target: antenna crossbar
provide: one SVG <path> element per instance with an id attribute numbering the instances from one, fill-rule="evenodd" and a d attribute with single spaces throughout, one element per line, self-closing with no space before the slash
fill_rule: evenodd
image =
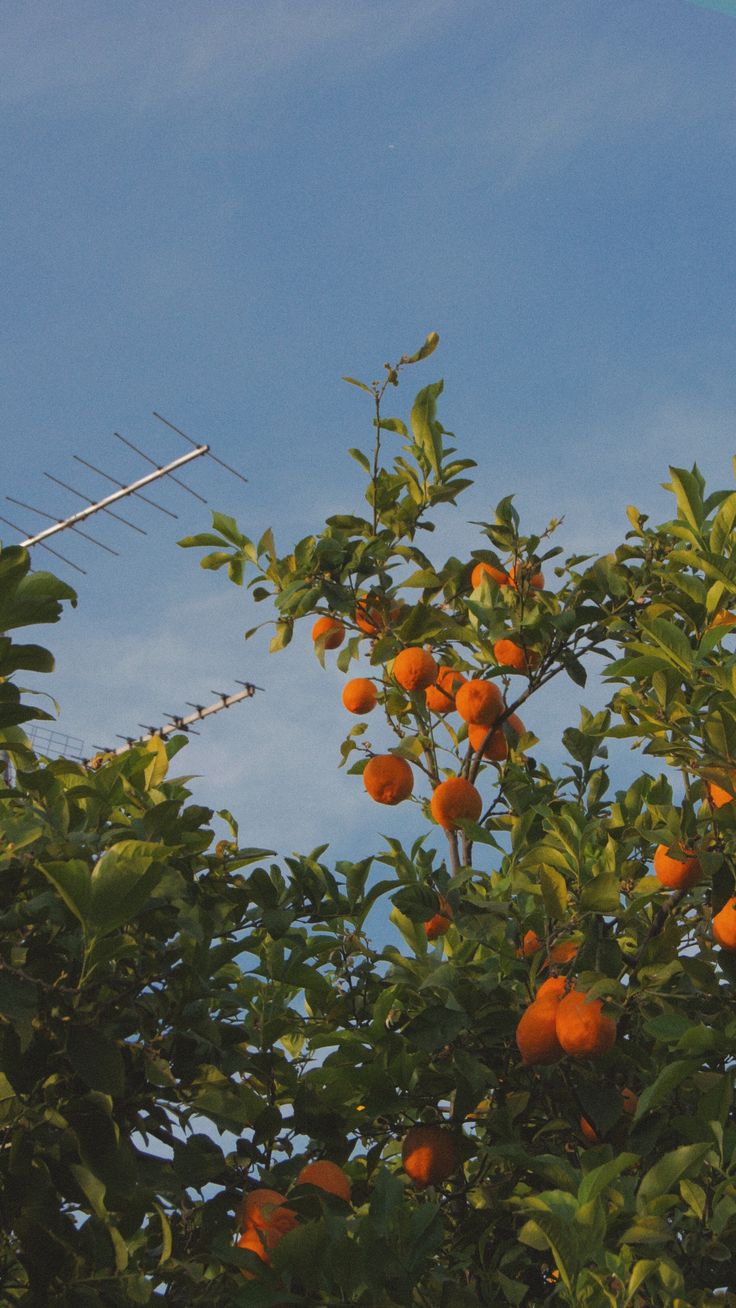
<path id="1" fill-rule="evenodd" d="M 125 744 L 112 751 L 105 751 L 117 755 L 123 754 L 134 745 L 156 736 L 164 739 L 179 731 L 191 732 L 193 724 L 221 711 L 247 698 L 252 698 L 257 690 L 262 689 L 253 684 L 244 682 L 242 690 L 230 694 L 222 693 L 216 702 L 208 706 L 192 705 L 195 711 L 185 716 L 168 714 L 172 721 L 159 727 L 154 727 L 142 723 L 145 734 L 135 738 L 124 736 Z"/>
<path id="2" fill-rule="evenodd" d="M 198 458 L 209 453 L 209 446 L 202 445 L 179 457 L 163 467 L 157 467 L 155 471 L 145 476 L 81 510 L 65 519 L 22 541 L 21 546 L 29 547 L 42 542 L 51 536 L 84 520 L 100 510 L 109 510 L 109 506 L 130 495 L 134 494 L 145 486 Z"/>

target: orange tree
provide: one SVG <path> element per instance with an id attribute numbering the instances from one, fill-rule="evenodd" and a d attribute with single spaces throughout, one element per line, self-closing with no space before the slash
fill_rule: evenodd
<path id="1" fill-rule="evenodd" d="M 488 1304 L 707 1305 L 736 1280 L 733 1094 L 736 715 L 729 601 L 736 588 L 733 533 L 736 493 L 706 493 L 698 470 L 671 469 L 674 517 L 657 528 L 633 508 L 626 541 L 606 558 L 562 558 L 546 530 L 525 535 L 509 497 L 460 559 L 436 560 L 416 544 L 470 483 L 437 414 L 441 382 L 420 390 L 406 424 L 384 411 L 402 372 L 434 352 L 436 335 L 370 385 L 356 381 L 372 402 L 373 449 L 350 451 L 367 476 L 367 513 L 330 517 L 323 530 L 280 557 L 269 531 L 255 544 L 226 516 L 215 514 L 212 532 L 182 542 L 212 551 L 202 560 L 276 608 L 273 650 L 288 646 L 296 621 L 308 621 L 318 658 L 346 679 L 331 692 L 354 718 L 341 760 L 376 805 L 414 805 L 427 828 L 408 850 L 393 836 L 377 851 L 330 868 L 323 848 L 277 862 L 239 845 L 237 826 L 212 850 L 211 813 L 188 803 L 184 781 L 167 779 L 168 751 L 155 742 L 91 769 L 34 759 L 14 717 L 2 738 L 16 765 L 0 800 L 3 841 L 0 961 L 0 1283 L 8 1303 L 127 1304 L 162 1296 L 173 1303 L 403 1306 Z M 592 655 L 612 691 L 609 705 L 563 733 L 567 762 L 549 768 L 532 757 L 538 741 L 524 725 L 538 691 L 560 676 L 583 686 Z M 365 919 L 388 900 L 395 944 L 370 943 Z M 399 440 L 402 452 L 385 462 L 386 442 Z M 631 748 L 650 761 L 631 767 Z"/>

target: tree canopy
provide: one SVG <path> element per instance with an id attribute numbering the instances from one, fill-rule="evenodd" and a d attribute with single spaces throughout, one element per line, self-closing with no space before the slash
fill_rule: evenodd
<path id="1" fill-rule="evenodd" d="M 672 519 L 656 526 L 632 506 L 625 540 L 606 557 L 566 557 L 553 542 L 557 521 L 527 532 L 509 495 L 469 539 L 464 558 L 436 559 L 427 543 L 439 509 L 456 505 L 472 467 L 438 417 L 442 382 L 420 389 L 405 422 L 384 412 L 404 372 L 433 354 L 436 335 L 369 384 L 346 378 L 369 396 L 373 447 L 349 451 L 366 477 L 365 513 L 336 515 L 280 556 L 271 531 L 253 543 L 232 518 L 215 513 L 211 532 L 183 541 L 269 608 L 274 653 L 288 646 L 296 623 L 307 620 L 334 699 L 342 673 L 352 718 L 338 761 L 375 802 L 418 804 L 426 828 L 410 849 L 392 836 L 354 862 L 329 863 L 326 847 L 286 859 L 241 843 L 237 821 L 221 809 L 230 837 L 215 843 L 212 811 L 190 802 L 186 777 L 170 777 L 169 764 L 185 740 L 152 741 L 87 764 L 36 758 L 21 727 L 34 710 L 15 683 L 16 670 L 50 671 L 51 656 L 8 635 L 18 626 L 56 620 L 73 593 L 10 546 L 0 557 L 0 747 L 9 763 L 0 796 L 0 1289 L 7 1304 L 124 1305 L 166 1299 L 175 1304 L 427 1306 L 570 1304 L 586 1308 L 709 1305 L 736 1282 L 736 1134 L 733 1107 L 736 803 L 736 659 L 733 653 L 736 491 L 707 491 L 698 469 L 670 469 Z M 539 690 L 563 676 L 582 689 L 593 668 L 610 688 L 609 704 L 565 730 L 554 769 L 536 757 L 549 751 L 524 724 Z M 387 944 L 366 933 L 368 914 L 385 904 Z"/>

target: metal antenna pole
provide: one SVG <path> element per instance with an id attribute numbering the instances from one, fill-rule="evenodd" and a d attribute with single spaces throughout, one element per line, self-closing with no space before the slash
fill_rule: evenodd
<path id="1" fill-rule="evenodd" d="M 124 483 L 115 478 L 108 473 L 98 468 L 80 456 L 74 454 L 72 457 L 86 467 L 120 488 L 124 488 Z M 174 512 L 154 501 L 140 492 L 135 492 L 136 496 L 159 511 L 173 519 L 178 519 L 178 515 Z"/>
<path id="2" fill-rule="evenodd" d="M 178 434 L 192 445 L 196 447 L 196 442 L 183 431 L 168 420 L 156 411 L 153 411 L 153 416 L 165 425 Z M 209 457 L 245 483 L 248 484 L 248 479 L 243 475 L 210 451 Z"/>
<path id="3" fill-rule="evenodd" d="M 97 502 L 91 502 L 88 507 L 20 543 L 26 547 L 39 543 L 56 533 L 74 525 L 101 510 L 110 511 L 108 506 L 116 502 L 165 475 L 169 474 L 172 469 L 178 468 L 209 452 L 209 447 L 206 445 L 196 448 L 162 468 L 157 467 L 154 472 L 143 477 Z M 66 489 L 74 489 L 67 486 Z"/>
<path id="4" fill-rule="evenodd" d="M 100 548 L 119 558 L 119 552 L 76 526 L 69 528 L 81 536 L 95 544 Z M 30 510 L 30 511 L 51 521 L 58 523 L 59 519 L 44 511 L 36 508 L 11 496 L 5 496 L 7 501 Z"/>
<path id="5" fill-rule="evenodd" d="M 205 445 L 197 447 L 189 456 L 183 456 L 179 459 L 162 468 L 147 454 L 118 432 L 113 432 L 114 435 L 158 470 L 157 476 L 169 475 L 172 468 L 180 466 L 192 458 L 209 452 L 209 446 Z M 171 476 L 171 480 L 201 502 L 206 505 L 207 500 L 178 478 Z"/>
<path id="6" fill-rule="evenodd" d="M 179 731 L 191 732 L 193 723 L 198 722 L 231 706 L 247 698 L 252 698 L 257 690 L 264 689 L 251 683 L 242 682 L 243 690 L 231 694 L 221 693 L 218 701 L 206 707 L 198 705 L 190 705 L 196 712 L 183 716 L 167 714 L 173 720 L 157 728 L 144 724 L 138 724 L 144 727 L 145 735 L 135 738 L 124 736 L 125 744 L 112 751 L 103 751 L 118 755 L 126 753 L 129 748 L 154 736 L 158 736 L 163 739 Z"/>
<path id="7" fill-rule="evenodd" d="M 74 562 L 69 560 L 51 547 L 42 543 L 43 548 L 83 575 L 87 575 L 86 571 Z M 25 529 L 21 528 L 16 524 L 4 517 L 0 516 L 0 520 L 17 531 L 23 533 Z"/>

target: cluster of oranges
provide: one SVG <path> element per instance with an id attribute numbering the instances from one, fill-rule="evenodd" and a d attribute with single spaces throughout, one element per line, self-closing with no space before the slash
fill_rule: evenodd
<path id="1" fill-rule="evenodd" d="M 270 1266 L 272 1254 L 283 1237 L 299 1225 L 300 1217 L 290 1205 L 286 1195 L 269 1188 L 258 1188 L 249 1192 L 240 1204 L 237 1214 L 240 1232 L 237 1247 L 254 1253 L 265 1265 Z M 441 1124 L 420 1124 L 409 1129 L 402 1143 L 402 1164 L 407 1175 L 418 1189 L 440 1184 L 449 1178 L 459 1165 L 459 1152 L 455 1132 Z M 350 1180 L 342 1168 L 329 1160 L 318 1160 L 303 1167 L 296 1180 L 296 1186 L 310 1185 L 336 1196 L 346 1204 L 350 1204 L 352 1193 Z M 256 1274 L 241 1267 L 241 1274 L 248 1280 Z"/>
<path id="2" fill-rule="evenodd" d="M 241 1204 L 238 1213 L 241 1233 L 238 1240 L 238 1247 L 254 1253 L 263 1263 L 270 1265 L 272 1253 L 284 1236 L 299 1225 L 299 1218 L 294 1209 L 288 1206 L 287 1196 L 269 1188 L 259 1188 L 248 1193 Z M 334 1163 L 326 1160 L 320 1160 L 306 1165 L 300 1172 L 296 1180 L 296 1185 L 310 1185 L 337 1196 L 346 1203 L 351 1203 L 351 1187 L 349 1179 L 343 1169 Z M 241 1269 L 243 1276 L 250 1280 L 255 1275 L 246 1269 Z"/>
<path id="3" fill-rule="evenodd" d="M 500 690 L 495 683 L 481 679 L 469 679 L 456 667 L 438 664 L 430 651 L 413 645 L 400 651 L 390 668 L 392 679 L 409 694 L 423 694 L 427 710 L 440 718 L 455 709 L 467 725 L 468 738 L 472 751 L 493 762 L 502 762 L 508 755 L 508 739 L 499 721 L 503 715 L 516 735 L 523 734 L 525 727 L 516 714 L 507 714 Z M 412 796 L 415 776 L 408 760 L 393 753 L 371 756 L 362 774 L 367 793 L 378 803 L 395 805 Z M 432 795 L 431 811 L 435 821 L 447 831 L 455 830 L 459 819 L 479 820 L 483 801 L 476 787 L 462 775 L 437 783 Z M 355 624 L 366 636 L 375 637 L 388 630 L 401 617 L 402 605 L 385 605 L 378 597 L 362 595 L 355 612 Z M 341 695 L 345 708 L 355 715 L 367 715 L 377 706 L 378 692 L 374 681 L 366 676 L 348 680 Z M 501 666 L 529 672 L 538 662 L 538 656 L 515 642 L 505 638 L 494 645 L 495 660 Z M 346 634 L 345 624 L 334 616 L 320 616 L 312 628 L 312 640 L 321 642 L 326 650 L 341 646 Z M 473 569 L 471 581 L 475 590 L 486 574 L 499 584 L 518 588 L 520 573 L 518 566 L 506 571 L 483 562 Z M 543 574 L 535 572 L 527 583 L 536 590 L 544 586 Z"/>

